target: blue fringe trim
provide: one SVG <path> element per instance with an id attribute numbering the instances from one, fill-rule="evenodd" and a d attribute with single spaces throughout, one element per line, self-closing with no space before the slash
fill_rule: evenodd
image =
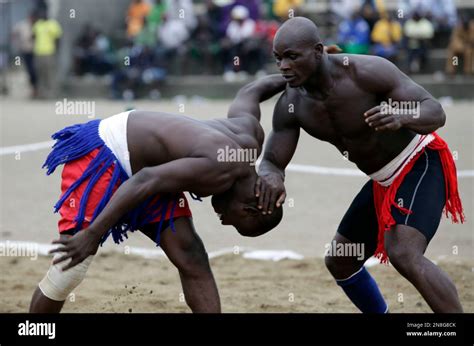
<path id="1" fill-rule="evenodd" d="M 54 206 L 54 212 L 58 212 L 61 207 L 73 191 L 84 182 L 88 180 L 87 186 L 81 199 L 77 216 L 75 220 L 77 224 L 74 230 L 74 234 L 81 230 L 85 217 L 86 207 L 89 196 L 98 180 L 113 165 L 113 174 L 104 194 L 97 206 L 90 221 L 91 224 L 105 207 L 112 195 L 113 188 L 119 183 L 123 184 L 129 177 L 112 152 L 100 138 L 98 130 L 100 120 L 94 120 L 84 124 L 80 124 L 67 127 L 51 136 L 56 142 L 42 167 L 47 169 L 47 175 L 52 174 L 59 165 L 78 159 L 96 149 L 100 149 L 97 155 L 90 163 L 79 179 L 73 183 Z M 149 198 L 124 216 L 101 238 L 101 246 L 111 234 L 114 242 L 118 244 L 128 237 L 127 232 L 139 229 L 148 224 L 160 214 L 161 219 L 157 226 L 156 244 L 159 246 L 163 222 L 170 204 L 171 204 L 171 212 L 170 227 L 175 233 L 174 220 L 174 213 L 179 196 L 162 195 L 159 200 L 154 201 L 155 195 Z M 191 194 L 192 199 L 202 200 L 197 196 Z"/>

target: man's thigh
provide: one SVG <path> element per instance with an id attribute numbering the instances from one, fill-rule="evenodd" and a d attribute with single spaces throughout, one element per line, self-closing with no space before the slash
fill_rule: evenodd
<path id="1" fill-rule="evenodd" d="M 355 197 L 342 219 L 336 232 L 353 243 L 364 244 L 364 249 L 366 254 L 372 255 L 375 251 L 377 245 L 378 233 L 378 225 L 374 202 L 373 191 L 373 181 L 369 180 Z"/>
<path id="2" fill-rule="evenodd" d="M 412 213 L 405 214 L 392 205 L 391 213 L 397 225 L 409 226 L 419 231 L 426 239 L 428 244 L 436 232 L 439 225 L 446 200 L 446 193 L 444 177 L 441 161 L 438 152 L 427 148 L 424 153 L 420 156 L 410 172 L 405 177 L 397 192 L 395 203 L 404 207 L 412 211 Z"/>

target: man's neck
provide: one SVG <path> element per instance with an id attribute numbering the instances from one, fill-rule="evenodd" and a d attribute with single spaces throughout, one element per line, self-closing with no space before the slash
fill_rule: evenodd
<path id="1" fill-rule="evenodd" d="M 324 53 L 322 57 L 321 63 L 317 71 L 316 70 L 309 79 L 302 87 L 310 94 L 314 96 L 319 98 L 320 96 L 327 97 L 334 86 L 335 82 L 331 74 L 332 65 L 327 53 Z"/>

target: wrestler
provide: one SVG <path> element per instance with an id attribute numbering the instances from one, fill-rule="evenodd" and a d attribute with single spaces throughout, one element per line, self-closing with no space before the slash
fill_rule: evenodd
<path id="1" fill-rule="evenodd" d="M 227 118 L 200 121 L 186 116 L 144 111 L 132 111 L 119 114 L 106 119 L 70 126 L 52 135 L 56 142 L 44 165 L 50 175 L 59 165 L 64 164 L 61 187 L 62 194 L 54 209 L 62 215 L 59 223 L 60 239 L 53 242 L 61 245 L 51 252 L 56 254 L 50 269 L 34 293 L 30 308 L 30 312 L 59 312 L 68 296 L 82 281 L 100 243 L 111 235 L 116 243 L 121 242 L 129 231 L 139 230 L 159 244 L 179 272 L 186 301 L 193 312 L 220 312 L 220 300 L 204 246 L 194 228 L 184 190 L 199 197 L 213 195 L 212 204 L 224 225 L 233 225 L 241 235 L 256 236 L 264 233 L 276 226 L 282 218 L 282 212 L 264 216 L 257 208 L 254 192 L 254 185 L 257 177 L 253 162 L 220 160 L 218 154 L 220 149 L 256 151 L 255 159 L 260 154 L 264 136 L 260 123 L 259 103 L 283 90 L 286 82 L 280 75 L 273 75 L 244 86 L 238 93 L 229 109 Z M 70 261 L 61 268 L 59 264 L 66 260 Z"/>
<path id="2" fill-rule="evenodd" d="M 326 256 L 326 266 L 352 302 L 363 312 L 387 313 L 388 307 L 375 282 L 363 265 L 366 260 L 374 254 L 384 262 L 389 260 L 399 273 L 412 283 L 434 312 L 461 312 L 462 308 L 453 282 L 441 269 L 424 256 L 427 246 L 437 230 L 443 210 L 456 222 L 464 219 L 461 202 L 458 192 L 456 170 L 448 145 L 434 132 L 445 124 L 445 114 L 440 104 L 424 89 L 414 82 L 389 61 L 379 57 L 347 54 L 328 55 L 324 50 L 316 25 L 307 18 L 296 17 L 285 22 L 274 37 L 273 49 L 277 64 L 288 85 L 275 106 L 272 131 L 269 136 L 259 170 L 259 179 L 256 185 L 256 194 L 263 214 L 278 211 L 286 196 L 284 184 L 285 170 L 295 151 L 301 128 L 315 138 L 331 143 L 361 170 L 371 178 L 357 195 L 340 223 L 332 245 L 362 243 L 366 251 L 361 261 L 355 256 Z"/>

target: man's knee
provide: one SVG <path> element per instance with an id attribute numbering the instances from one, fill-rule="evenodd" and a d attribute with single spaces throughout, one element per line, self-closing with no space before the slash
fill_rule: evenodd
<path id="1" fill-rule="evenodd" d="M 343 256 L 331 255 L 325 255 L 325 264 L 327 268 L 334 278 L 338 280 L 344 279 L 352 275 L 362 267 L 364 263 L 363 261 L 359 261 L 356 257 Z"/>
<path id="2" fill-rule="evenodd" d="M 404 246 L 400 244 L 390 244 L 387 246 L 386 244 L 386 251 L 389 259 L 391 263 L 401 274 L 408 275 L 414 273 L 416 274 L 419 269 L 419 261 L 423 255 L 417 252 L 413 249 L 409 247 Z"/>
<path id="3" fill-rule="evenodd" d="M 38 285 L 43 295 L 52 300 L 57 301 L 64 301 L 68 296 L 83 280 L 87 272 L 89 266 L 92 261 L 94 256 L 90 256 L 82 262 L 66 271 L 62 271 L 61 269 L 64 265 L 63 263 L 54 265 L 51 266 L 42 281 Z M 58 253 L 53 257 L 56 258 L 61 256 L 65 253 Z"/>

